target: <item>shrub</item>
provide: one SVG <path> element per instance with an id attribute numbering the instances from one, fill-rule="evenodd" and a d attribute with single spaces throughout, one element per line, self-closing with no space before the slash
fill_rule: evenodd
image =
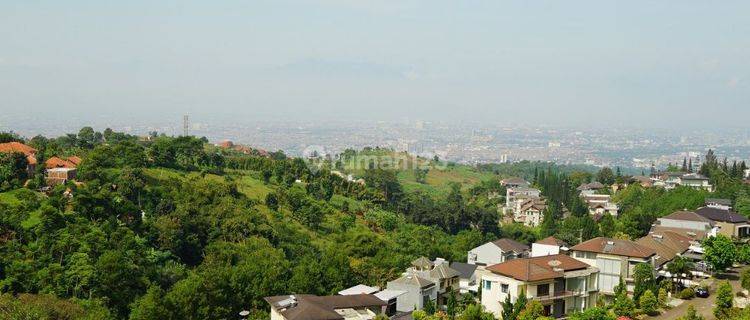
<path id="1" fill-rule="evenodd" d="M 741 274 L 741 287 L 747 290 L 750 290 L 750 268 L 747 268 L 743 270 Z"/>
<path id="2" fill-rule="evenodd" d="M 695 291 L 691 288 L 685 288 L 680 292 L 679 296 L 681 299 L 685 299 L 687 300 L 691 299 L 695 297 Z"/>
<path id="3" fill-rule="evenodd" d="M 667 292 L 664 288 L 660 288 L 658 291 L 658 302 L 660 307 L 666 307 L 667 305 L 667 301 L 668 297 Z"/>
<path id="4" fill-rule="evenodd" d="M 639 304 L 644 313 L 651 315 L 655 315 L 657 312 L 658 303 L 656 297 L 651 290 L 646 290 L 641 296 L 639 300 Z"/>

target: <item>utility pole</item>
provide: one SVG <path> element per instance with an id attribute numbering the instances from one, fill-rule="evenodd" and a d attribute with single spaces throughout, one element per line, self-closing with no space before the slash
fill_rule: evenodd
<path id="1" fill-rule="evenodd" d="M 186 113 L 183 117 L 183 136 L 189 136 L 189 117 Z"/>

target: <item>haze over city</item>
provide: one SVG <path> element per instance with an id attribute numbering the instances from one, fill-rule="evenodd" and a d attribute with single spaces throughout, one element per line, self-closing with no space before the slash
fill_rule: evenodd
<path id="1" fill-rule="evenodd" d="M 331 0 L 279 1 L 145 1 L 107 2 L 73 0 L 0 3 L 0 86 L 1 130 L 29 120 L 59 120 L 61 112 L 75 123 L 99 126 L 128 123 L 133 126 L 172 121 L 178 126 L 183 113 L 196 119 L 238 125 L 257 120 L 294 121 L 466 121 L 490 124 L 595 127 L 639 127 L 676 129 L 712 127 L 711 116 L 723 116 L 722 127 L 743 127 L 750 115 L 748 81 L 750 73 L 750 21 L 746 16 L 750 6 L 745 0 L 716 3 L 675 1 L 579 2 L 574 6 L 561 1 L 343 1 Z"/>

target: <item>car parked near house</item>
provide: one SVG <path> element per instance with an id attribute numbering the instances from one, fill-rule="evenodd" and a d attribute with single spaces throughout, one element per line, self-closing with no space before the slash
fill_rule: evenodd
<path id="1" fill-rule="evenodd" d="M 708 298 L 710 294 L 709 293 L 708 288 L 704 287 L 697 287 L 695 291 L 697 297 L 704 298 Z"/>

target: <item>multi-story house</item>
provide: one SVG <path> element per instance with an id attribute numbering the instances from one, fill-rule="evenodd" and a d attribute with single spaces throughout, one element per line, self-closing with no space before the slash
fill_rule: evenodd
<path id="1" fill-rule="evenodd" d="M 628 240 L 599 237 L 578 244 L 570 248 L 571 254 L 574 258 L 599 269 L 598 280 L 598 287 L 601 294 L 610 295 L 614 294 L 614 288 L 618 285 L 621 278 L 624 279 L 630 292 L 634 289 L 633 277 L 635 266 L 641 263 L 655 264 L 656 252 L 652 249 Z"/>
<path id="2" fill-rule="evenodd" d="M 516 187 L 512 188 L 506 188 L 506 200 L 505 205 L 503 208 L 503 214 L 513 213 L 518 211 L 520 207 L 523 202 L 529 199 L 538 199 L 541 195 L 541 191 L 538 189 L 526 187 Z"/>
<path id="3" fill-rule="evenodd" d="M 528 299 L 539 301 L 544 307 L 545 315 L 559 318 L 571 313 L 582 311 L 595 305 L 598 296 L 597 275 L 598 270 L 585 263 L 564 255 L 552 255 L 540 257 L 517 259 L 488 267 L 482 278 L 482 294 L 481 301 L 486 310 L 493 313 L 496 317 L 500 317 L 503 310 L 503 303 L 509 297 L 511 302 L 515 303 L 521 294 L 525 294 Z"/>
<path id="4" fill-rule="evenodd" d="M 423 309 L 428 302 L 436 303 L 438 295 L 438 287 L 435 282 L 423 278 L 416 275 L 407 273 L 397 279 L 387 283 L 387 289 L 394 291 L 403 291 L 404 293 L 399 296 L 397 300 L 396 309 L 399 312 L 406 312 Z"/>
<path id="5" fill-rule="evenodd" d="M 529 256 L 528 255 L 530 249 L 529 246 L 507 238 L 502 238 L 482 245 L 472 249 L 468 252 L 467 263 L 482 266 L 486 266 L 500 263 L 521 257 Z"/>
<path id="6" fill-rule="evenodd" d="M 514 221 L 525 225 L 531 227 L 535 227 L 541 224 L 543 220 L 543 215 L 544 211 L 547 207 L 546 200 L 542 198 L 537 198 L 535 199 L 529 199 L 525 201 L 521 204 L 519 209 L 514 213 Z"/>
<path id="7" fill-rule="evenodd" d="M 611 201 L 611 196 L 606 194 L 582 194 L 581 197 L 587 204 L 589 208 L 589 213 L 592 215 L 602 215 L 608 213 L 614 216 L 618 215 L 619 208 L 616 203 Z"/>
<path id="8" fill-rule="evenodd" d="M 680 179 L 681 179 L 680 185 L 690 187 L 696 189 L 702 189 L 710 192 L 713 191 L 713 187 L 710 183 L 709 178 L 699 174 L 695 173 L 684 174 Z"/>

